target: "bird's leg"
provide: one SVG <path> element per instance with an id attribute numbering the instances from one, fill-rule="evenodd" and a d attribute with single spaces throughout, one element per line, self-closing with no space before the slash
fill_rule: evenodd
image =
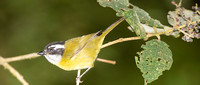
<path id="1" fill-rule="evenodd" d="M 80 70 L 78 70 L 77 79 L 76 77 L 76 82 L 78 82 L 82 83 L 84 81 L 81 81 L 81 77 L 88 72 L 91 68 L 90 66 L 89 68 L 80 75 Z"/>
<path id="2" fill-rule="evenodd" d="M 80 76 L 81 70 L 79 69 L 77 73 L 76 81 L 76 85 L 79 85 L 81 82 L 79 78 Z"/>

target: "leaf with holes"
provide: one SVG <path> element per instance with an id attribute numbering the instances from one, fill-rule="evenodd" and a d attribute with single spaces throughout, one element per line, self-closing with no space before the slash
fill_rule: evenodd
<path id="1" fill-rule="evenodd" d="M 129 4 L 129 0 L 97 0 L 97 3 L 98 1 L 100 5 L 104 7 L 109 7 L 115 10 L 116 12 L 121 13 L 122 13 L 122 10 L 128 10 L 129 8 L 128 9 Z"/>
<path id="2" fill-rule="evenodd" d="M 200 15 L 196 14 L 194 14 L 194 12 L 190 10 L 188 10 L 184 8 L 180 8 L 178 9 L 174 10 L 176 11 L 169 11 L 167 17 L 168 21 L 170 25 L 175 26 L 175 23 L 179 25 L 185 24 L 187 21 L 188 23 L 187 18 L 189 20 L 196 21 L 200 20 Z"/>
<path id="3" fill-rule="evenodd" d="M 146 33 L 144 27 L 140 23 L 145 24 L 152 27 L 160 28 L 164 28 L 164 27 L 158 20 L 151 18 L 147 12 L 140 8 L 131 4 L 130 2 L 129 4 L 129 0 L 97 0 L 101 6 L 105 7 L 109 7 L 116 11 L 117 12 L 116 15 L 120 17 L 124 17 L 126 20 L 130 25 L 131 29 L 135 31 L 138 36 L 142 36 L 141 37 L 143 40 L 146 36 Z"/>
<path id="4" fill-rule="evenodd" d="M 140 22 L 139 16 L 137 15 L 135 11 L 131 10 L 124 12 L 123 16 L 124 14 L 124 17 L 127 17 L 126 20 L 130 25 L 131 27 L 135 32 L 138 36 L 141 36 L 141 38 L 145 38 L 146 37 L 146 33 L 143 27 Z"/>
<path id="5" fill-rule="evenodd" d="M 172 65 L 173 60 L 172 57 L 172 53 L 170 49 L 167 47 L 169 47 L 166 43 L 162 41 L 158 41 L 154 39 L 155 40 L 153 40 L 146 42 L 146 45 L 143 45 L 141 46 L 144 50 L 141 52 L 137 54 L 140 55 L 135 57 L 137 67 L 140 69 L 143 74 L 142 76 L 143 76 L 145 84 L 146 85 L 149 83 L 150 83 L 155 80 L 158 79 L 159 76 L 163 74 L 161 73 L 166 70 L 169 70 Z"/>
<path id="6" fill-rule="evenodd" d="M 136 6 L 134 6 L 133 9 L 135 11 L 139 18 L 141 23 L 145 24 L 149 26 L 159 28 L 163 28 L 164 30 L 164 26 L 160 23 L 161 22 L 157 20 L 150 17 L 149 13 L 148 13 L 144 10 Z"/>

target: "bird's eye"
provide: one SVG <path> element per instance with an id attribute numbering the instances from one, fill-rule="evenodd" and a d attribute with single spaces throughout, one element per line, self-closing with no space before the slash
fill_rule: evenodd
<path id="1" fill-rule="evenodd" d="M 55 49 L 51 48 L 50 47 L 49 52 L 53 52 L 53 50 Z"/>

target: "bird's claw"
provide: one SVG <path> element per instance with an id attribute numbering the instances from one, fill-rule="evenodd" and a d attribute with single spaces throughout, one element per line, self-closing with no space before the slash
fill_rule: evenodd
<path id="1" fill-rule="evenodd" d="M 80 77 L 77 77 L 76 80 L 76 82 L 82 83 L 83 81 L 82 82 Z"/>

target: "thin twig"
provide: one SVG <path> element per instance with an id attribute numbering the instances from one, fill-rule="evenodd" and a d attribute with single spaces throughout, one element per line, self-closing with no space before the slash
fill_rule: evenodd
<path id="1" fill-rule="evenodd" d="M 130 37 L 126 38 L 120 38 L 116 40 L 109 42 L 101 46 L 103 47 L 100 48 L 104 48 L 112 45 L 115 44 L 126 41 L 137 40 L 142 38 L 140 37 Z"/>
<path id="2" fill-rule="evenodd" d="M 36 53 L 29 53 L 31 54 L 27 54 L 14 57 L 6 58 L 5 59 L 6 62 L 21 61 L 22 60 L 36 58 L 38 57 L 41 56 Z"/>
<path id="3" fill-rule="evenodd" d="M 116 64 L 116 61 L 107 60 L 107 59 L 98 58 L 95 60 L 106 63 L 113 64 L 113 65 Z"/>
<path id="4" fill-rule="evenodd" d="M 182 30 L 179 30 L 180 32 L 189 37 L 193 38 L 194 36 L 191 35 L 193 34 L 189 34 Z"/>
<path id="5" fill-rule="evenodd" d="M 138 40 L 142 38 L 140 37 L 129 37 L 127 38 L 120 38 L 116 40 L 109 42 L 101 46 L 103 47 L 100 48 L 104 48 L 112 45 L 115 44 L 122 42 L 134 40 Z M 152 34 L 149 34 L 145 37 L 148 38 L 156 35 Z"/>
<path id="6" fill-rule="evenodd" d="M 22 60 L 36 58 L 38 57 L 41 56 L 36 53 L 29 53 L 31 54 L 27 54 L 19 56 L 7 58 L 5 58 L 5 62 L 6 62 L 9 63 L 7 62 L 21 61 Z M 105 59 L 98 58 L 95 60 L 102 62 L 111 64 L 115 64 L 117 62 Z"/>
<path id="7" fill-rule="evenodd" d="M 6 62 L 4 58 L 0 56 L 0 65 L 1 63 L 4 67 L 5 68 L 9 70 L 11 74 L 17 78 L 23 85 L 29 85 L 27 81 L 26 83 L 26 80 L 24 80 L 23 76 L 16 70 L 10 65 Z"/>

